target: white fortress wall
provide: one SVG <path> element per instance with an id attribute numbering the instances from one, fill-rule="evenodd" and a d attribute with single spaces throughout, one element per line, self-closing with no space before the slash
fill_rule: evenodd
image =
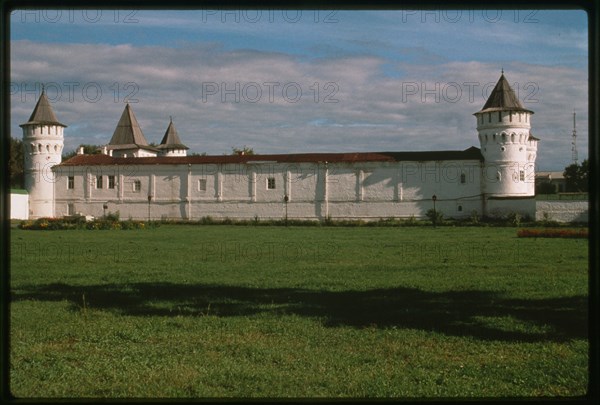
<path id="1" fill-rule="evenodd" d="M 437 195 L 436 209 L 448 217 L 463 217 L 482 212 L 480 185 L 481 162 L 474 160 L 417 162 L 303 163 L 264 162 L 221 164 L 61 166 L 57 168 L 57 179 L 55 185 L 57 216 L 78 212 L 88 215 L 101 216 L 105 204 L 109 213 L 119 211 L 123 219 L 129 218 L 148 219 L 148 204 L 151 218 L 198 219 L 205 216 L 253 219 L 283 218 L 287 209 L 288 218 L 309 219 L 323 219 L 329 217 L 343 219 L 373 219 L 393 217 L 423 217 L 428 209 L 433 207 L 432 195 Z M 102 188 L 96 188 L 96 176 L 102 176 Z M 109 176 L 114 176 L 114 188 L 109 188 Z M 73 177 L 73 189 L 68 189 L 69 177 Z"/>

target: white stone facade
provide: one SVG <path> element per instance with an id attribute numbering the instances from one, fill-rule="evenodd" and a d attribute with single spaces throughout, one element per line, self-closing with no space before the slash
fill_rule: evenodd
<path id="1" fill-rule="evenodd" d="M 355 153 L 237 156 L 188 156 L 171 120 L 159 149 L 148 145 L 131 107 L 127 105 L 110 142 L 99 155 L 78 155 L 61 164 L 64 125 L 58 122 L 43 93 L 28 123 L 23 124 L 27 189 L 30 194 L 30 218 L 79 214 L 100 216 L 107 212 L 120 212 L 121 218 L 198 220 L 203 217 L 254 219 L 340 219 L 421 218 L 433 206 L 446 217 L 460 218 L 475 215 L 503 215 L 514 213 L 535 217 L 535 163 L 538 139 L 530 135 L 532 111 L 523 109 L 503 75 L 482 110 L 475 113 L 480 149 L 474 147 L 459 151 Z"/>
<path id="2" fill-rule="evenodd" d="M 298 163 L 257 163 L 166 165 L 131 165 L 59 166 L 55 168 L 56 178 L 55 187 L 57 216 L 78 212 L 98 216 L 102 215 L 105 204 L 110 212 L 119 211 L 122 218 L 147 219 L 199 219 L 206 216 L 251 219 L 279 219 L 287 216 L 291 219 L 365 219 L 423 217 L 428 209 L 433 207 L 432 195 L 437 195 L 436 209 L 450 217 L 464 217 L 483 212 L 481 193 L 481 162 L 476 160 L 422 162 Z M 97 188 L 100 175 L 102 188 Z"/>

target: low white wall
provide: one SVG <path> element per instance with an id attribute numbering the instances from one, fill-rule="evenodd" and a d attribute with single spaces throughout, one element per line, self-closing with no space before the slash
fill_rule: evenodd
<path id="1" fill-rule="evenodd" d="M 10 219 L 21 219 L 25 220 L 28 219 L 29 211 L 29 194 L 15 194 L 11 193 L 11 208 Z"/>
<path id="2" fill-rule="evenodd" d="M 588 222 L 589 202 L 586 201 L 553 200 L 555 201 L 536 201 L 536 220 L 544 220 L 544 214 L 547 213 L 547 219 L 559 222 Z"/>

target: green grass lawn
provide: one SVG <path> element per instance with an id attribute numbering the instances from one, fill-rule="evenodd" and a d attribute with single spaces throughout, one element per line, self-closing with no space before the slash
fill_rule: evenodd
<path id="1" fill-rule="evenodd" d="M 363 227 L 357 228 L 194 226 L 163 226 L 156 229 L 123 231 L 35 231 L 11 230 L 11 392 L 17 397 L 447 397 L 582 396 L 587 391 L 587 239 L 516 238 L 516 228 L 487 228 Z"/>

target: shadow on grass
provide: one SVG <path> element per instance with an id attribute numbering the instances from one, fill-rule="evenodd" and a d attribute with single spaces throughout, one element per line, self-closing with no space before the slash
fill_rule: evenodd
<path id="1" fill-rule="evenodd" d="M 75 311 L 83 307 L 83 294 L 88 307 L 133 316 L 196 316 L 209 315 L 223 317 L 245 316 L 263 313 L 278 315 L 287 314 L 319 318 L 326 326 L 339 326 L 388 328 L 393 327 L 432 331 L 454 336 L 466 336 L 484 340 L 524 341 L 528 342 L 549 341 L 561 341 L 587 338 L 587 298 L 583 296 L 541 299 L 508 299 L 489 291 L 464 291 L 432 292 L 402 287 L 356 291 L 333 292 L 287 288 L 254 288 L 219 285 L 156 283 L 115 284 L 79 286 L 58 283 L 49 285 L 22 287 L 13 293 L 12 300 L 69 301 Z"/>

